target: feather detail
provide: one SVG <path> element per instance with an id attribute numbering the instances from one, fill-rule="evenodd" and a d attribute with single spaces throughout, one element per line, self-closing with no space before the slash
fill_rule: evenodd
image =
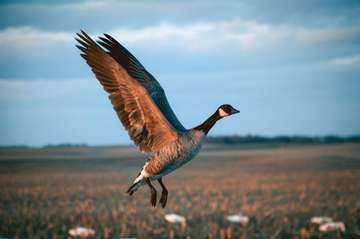
<path id="1" fill-rule="evenodd" d="M 142 152 L 156 152 L 160 150 L 166 145 L 177 140 L 179 134 L 167 120 L 149 95 L 146 89 L 139 82 L 129 75 L 125 68 L 122 66 L 91 39 L 83 30 L 76 40 L 82 45 L 77 47 L 82 51 L 81 55 L 89 65 L 106 92 L 108 92 L 110 100 L 120 120 L 128 132 L 129 136 L 139 147 Z"/>

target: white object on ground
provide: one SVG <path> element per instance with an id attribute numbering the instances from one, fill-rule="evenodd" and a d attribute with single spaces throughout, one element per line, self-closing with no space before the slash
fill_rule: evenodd
<path id="1" fill-rule="evenodd" d="M 247 216 L 245 216 L 241 214 L 236 214 L 234 215 L 230 215 L 226 217 L 227 220 L 232 223 L 238 223 L 243 225 L 247 225 L 249 221 L 249 217 Z"/>
<path id="2" fill-rule="evenodd" d="M 86 238 L 88 237 L 95 236 L 95 230 L 88 228 L 81 227 L 78 227 L 71 229 L 68 231 L 69 235 L 73 236 L 74 237 Z"/>
<path id="3" fill-rule="evenodd" d="M 319 228 L 320 231 L 323 232 L 328 232 L 340 230 L 340 231 L 345 232 L 345 226 L 343 222 L 327 222 L 329 223 L 322 224 Z"/>
<path id="4" fill-rule="evenodd" d="M 186 221 L 186 219 L 184 217 L 177 214 L 166 214 L 165 217 L 166 221 L 170 223 L 185 223 Z"/>
<path id="5" fill-rule="evenodd" d="M 333 222 L 332 218 L 328 217 L 321 217 L 317 216 L 319 217 L 312 217 L 311 219 L 311 223 L 320 225 L 326 223 Z"/>

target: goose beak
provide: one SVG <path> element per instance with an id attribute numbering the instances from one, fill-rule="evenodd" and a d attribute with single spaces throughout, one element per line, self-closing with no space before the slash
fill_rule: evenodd
<path id="1" fill-rule="evenodd" d="M 236 109 L 233 108 L 231 111 L 231 114 L 235 114 L 240 113 L 240 111 Z"/>

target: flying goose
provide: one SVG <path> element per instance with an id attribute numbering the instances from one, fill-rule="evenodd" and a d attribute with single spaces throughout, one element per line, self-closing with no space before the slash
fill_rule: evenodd
<path id="1" fill-rule="evenodd" d="M 163 209 L 166 205 L 168 192 L 162 180 L 163 177 L 191 160 L 199 151 L 208 132 L 219 119 L 240 112 L 228 104 L 221 105 L 208 119 L 198 126 L 191 129 L 185 129 L 176 116 L 168 103 L 164 90 L 158 82 L 130 52 L 110 35 L 105 34 L 96 42 L 82 30 L 75 38 L 80 44 L 76 46 L 81 50 L 81 55 L 86 61 L 105 90 L 109 94 L 109 98 L 120 120 L 131 138 L 142 152 L 151 153 L 149 158 L 127 192 L 131 195 L 142 185 L 147 184 L 151 192 L 151 206 L 156 207 L 156 191 L 151 181 L 157 180 L 162 188 L 162 193 L 160 201 Z"/>

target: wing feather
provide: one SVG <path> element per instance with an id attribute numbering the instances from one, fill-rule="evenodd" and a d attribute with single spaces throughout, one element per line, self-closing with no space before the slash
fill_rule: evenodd
<path id="1" fill-rule="evenodd" d="M 146 90 L 154 102 L 166 118 L 171 125 L 177 130 L 181 132 L 185 132 L 186 130 L 180 122 L 171 108 L 164 91 L 160 84 L 128 50 L 112 37 L 108 34 L 104 34 L 104 37 L 100 37 L 98 43 L 107 50 L 107 53 L 121 65 L 128 73 L 132 77 L 142 85 Z"/>
<path id="2" fill-rule="evenodd" d="M 154 102 L 143 85 L 133 78 L 124 67 L 115 60 L 111 55 L 107 53 L 82 30 L 81 34 L 77 33 L 78 38 L 75 39 L 81 44 L 77 47 L 82 51 L 81 55 L 86 61 L 103 87 L 105 91 L 109 93 L 109 98 L 120 120 L 128 132 L 129 136 L 139 147 L 141 151 L 148 152 L 156 152 L 169 143 L 174 141 L 178 138 L 179 134 L 172 126 Z M 135 62 L 137 59 L 129 59 L 129 61 Z"/>

